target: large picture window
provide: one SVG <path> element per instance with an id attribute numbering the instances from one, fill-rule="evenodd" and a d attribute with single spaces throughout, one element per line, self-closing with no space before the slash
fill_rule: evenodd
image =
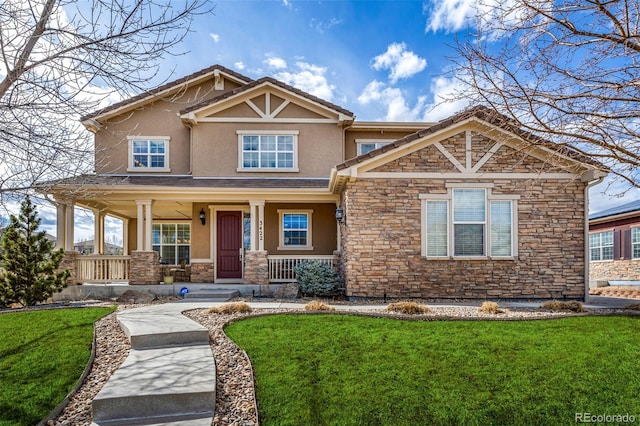
<path id="1" fill-rule="evenodd" d="M 280 226 L 280 239 L 279 250 L 312 250 L 312 210 L 278 210 Z"/>
<path id="2" fill-rule="evenodd" d="M 152 240 L 153 250 L 158 252 L 161 259 L 161 263 L 171 265 L 177 265 L 184 259 L 190 264 L 190 253 L 191 233 L 190 224 L 184 223 L 157 223 L 152 225 Z"/>
<path id="3" fill-rule="evenodd" d="M 598 261 L 613 260 L 613 231 L 608 231 L 606 232 L 596 233 L 590 234 L 589 238 L 590 246 L 590 261 Z"/>
<path id="4" fill-rule="evenodd" d="M 451 188 L 446 195 L 421 195 L 423 210 L 423 255 L 427 257 L 494 258 L 511 258 L 516 255 L 515 232 L 515 215 L 517 196 L 499 195 L 492 195 L 490 188 Z"/>
<path id="5" fill-rule="evenodd" d="M 153 138 L 145 137 L 130 137 L 129 140 L 129 171 L 169 171 L 169 159 L 168 155 L 169 149 L 169 137 L 163 137 Z"/>
<path id="6" fill-rule="evenodd" d="M 239 171 L 297 171 L 297 132 L 260 133 L 250 132 L 239 132 Z"/>

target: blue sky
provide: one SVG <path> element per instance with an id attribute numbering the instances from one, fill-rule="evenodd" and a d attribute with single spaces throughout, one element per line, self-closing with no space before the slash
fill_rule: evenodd
<path id="1" fill-rule="evenodd" d="M 310 1 L 277 0 L 269 1 L 217 0 L 213 14 L 197 17 L 182 47 L 185 55 L 168 57 L 164 60 L 159 77 L 172 80 L 217 63 L 255 79 L 268 75 L 351 110 L 359 120 L 410 121 L 438 121 L 466 107 L 465 103 L 442 103 L 444 97 L 455 89 L 457 83 L 446 74 L 452 66 L 455 38 L 464 36 L 474 0 L 337 1 L 333 0 Z M 594 212 L 640 198 L 639 189 L 624 190 L 621 184 L 606 182 L 591 191 L 590 211 Z M 76 233 L 79 238 L 87 238 L 94 234 L 91 215 L 79 214 Z M 55 212 L 44 212 L 47 224 L 55 221 Z"/>

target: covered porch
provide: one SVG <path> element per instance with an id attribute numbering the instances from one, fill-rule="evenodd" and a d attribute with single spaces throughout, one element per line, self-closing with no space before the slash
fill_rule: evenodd
<path id="1" fill-rule="evenodd" d="M 176 282 L 265 285 L 272 283 L 295 282 L 294 268 L 299 263 L 310 260 L 317 260 L 335 267 L 340 265 L 340 237 L 335 215 L 340 199 L 316 183 L 310 188 L 240 188 L 220 190 L 188 187 L 174 188 L 160 187 L 111 188 L 108 192 L 100 190 L 83 191 L 81 196 L 69 197 L 65 191 L 54 192 L 57 205 L 57 247 L 65 250 L 65 261 L 62 267 L 72 270 L 70 284 L 97 283 L 128 283 L 134 285 L 153 285 L 163 282 L 164 275 L 172 275 Z M 92 211 L 95 219 L 95 254 L 83 255 L 74 250 L 74 210 L 77 205 Z M 123 224 L 123 256 L 105 255 L 104 220 L 108 216 L 119 218 Z"/>

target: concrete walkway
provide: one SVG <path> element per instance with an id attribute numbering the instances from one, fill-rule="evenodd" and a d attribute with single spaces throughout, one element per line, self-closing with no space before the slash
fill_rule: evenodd
<path id="1" fill-rule="evenodd" d="M 200 300 L 196 299 L 186 299 L 181 301 L 132 309 L 117 314 L 118 321 L 132 344 L 129 356 L 94 399 L 92 403 L 94 426 L 123 425 L 157 425 L 210 426 L 213 419 L 215 403 L 216 366 L 209 344 L 209 334 L 206 328 L 182 315 L 183 311 L 211 307 L 223 303 L 225 299 Z M 632 300 L 601 297 L 592 297 L 584 306 L 588 308 L 622 308 L 633 302 Z M 262 309 L 303 309 L 305 303 L 251 302 L 250 307 Z M 383 309 L 385 304 L 364 304 L 360 305 L 340 305 L 340 310 L 356 310 L 363 311 Z M 499 306 L 515 308 L 534 308 L 540 306 L 540 302 L 502 302 Z M 481 302 L 473 303 L 428 304 L 432 306 L 480 306 Z"/>

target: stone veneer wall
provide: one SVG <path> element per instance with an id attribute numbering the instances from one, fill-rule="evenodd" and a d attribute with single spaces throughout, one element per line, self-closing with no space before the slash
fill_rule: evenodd
<path id="1" fill-rule="evenodd" d="M 130 259 L 129 284 L 134 285 L 157 285 L 161 280 L 161 270 L 159 267 L 159 256 L 157 252 L 153 251 L 132 251 Z"/>
<path id="2" fill-rule="evenodd" d="M 500 260 L 441 260 L 427 259 L 421 256 L 421 203 L 418 194 L 446 194 L 445 181 L 410 179 L 359 179 L 348 183 L 342 195 L 342 204 L 345 209 L 346 224 L 342 226 L 342 258 L 348 296 L 363 297 L 404 297 L 427 298 L 585 298 L 584 277 L 584 182 L 564 180 L 495 180 L 492 194 L 519 194 L 518 207 L 518 259 Z"/>
<path id="3" fill-rule="evenodd" d="M 604 261 L 590 262 L 589 269 L 589 277 L 590 281 L 630 280 L 640 280 L 640 259 L 628 259 L 624 260 Z"/>
<path id="4" fill-rule="evenodd" d="M 62 260 L 58 269 L 58 271 L 69 270 L 70 274 L 67 280 L 67 285 L 78 285 L 77 279 L 76 260 L 79 255 L 80 257 L 80 252 L 76 251 L 65 251 Z"/>
<path id="5" fill-rule="evenodd" d="M 193 283 L 214 283 L 214 263 L 212 262 L 210 263 L 192 263 L 190 267 L 190 281 Z"/>
<path id="6" fill-rule="evenodd" d="M 244 282 L 248 284 L 261 285 L 267 285 L 269 284 L 267 251 L 247 251 L 245 255 Z"/>

